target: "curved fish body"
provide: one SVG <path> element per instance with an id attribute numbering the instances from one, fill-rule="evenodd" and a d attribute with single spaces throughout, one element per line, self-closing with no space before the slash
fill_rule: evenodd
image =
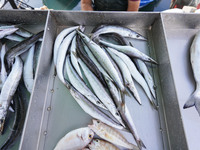
<path id="1" fill-rule="evenodd" d="M 79 92 L 72 86 L 66 81 L 66 85 L 68 89 L 69 89 L 71 94 L 82 109 L 88 114 L 94 118 L 95 118 L 102 121 L 103 122 L 108 125 L 113 127 L 114 128 L 119 129 L 123 129 L 123 127 L 122 126 L 118 124 L 109 117 L 103 112 L 99 109 L 84 96 Z"/>
<path id="2" fill-rule="evenodd" d="M 79 64 L 80 64 L 85 76 L 86 76 L 87 79 L 93 90 L 96 95 L 106 107 L 110 112 L 119 122 L 119 123 L 125 127 L 125 126 L 117 109 L 112 99 L 103 86 L 96 76 L 94 75 L 84 63 L 84 62 L 79 59 Z"/>
<path id="3" fill-rule="evenodd" d="M 56 66 L 57 74 L 62 83 L 65 84 L 65 82 L 63 74 L 63 69 L 66 56 L 67 52 L 67 51 L 72 40 L 76 33 L 76 31 L 71 32 L 68 36 L 67 35 L 60 46 L 58 51 L 57 58 Z"/>
<path id="4" fill-rule="evenodd" d="M 24 64 L 23 73 L 23 79 L 26 87 L 29 93 L 33 92 L 32 91 L 33 86 L 34 82 L 33 75 L 33 59 L 34 55 L 35 45 L 34 45 L 29 49 L 27 57 Z"/>
<path id="5" fill-rule="evenodd" d="M 4 37 L 13 33 L 17 31 L 19 28 L 8 28 L 4 29 L 0 29 L 0 39 L 4 38 Z"/>
<path id="6" fill-rule="evenodd" d="M 16 34 L 20 35 L 21 37 L 28 38 L 32 36 L 34 34 L 25 29 L 21 27 L 19 27 L 19 28 L 16 32 Z"/>
<path id="7" fill-rule="evenodd" d="M 154 98 L 156 98 L 156 96 L 154 88 L 154 84 L 153 79 L 150 73 L 149 72 L 147 67 L 145 63 L 142 61 L 138 59 L 135 60 L 138 65 L 139 69 L 143 75 L 147 83 L 151 93 Z"/>
<path id="8" fill-rule="evenodd" d="M 91 150 L 121 150 L 112 144 L 103 140 L 97 139 L 93 139 L 91 143 L 88 145 L 90 149 Z"/>
<path id="9" fill-rule="evenodd" d="M 68 133 L 61 139 L 59 141 L 54 149 L 55 150 L 79 150 L 83 148 L 89 144 L 93 138 L 94 134 L 94 133 L 90 128 L 86 127 L 82 128 L 81 128 L 71 131 Z"/>
<path id="10" fill-rule="evenodd" d="M 97 37 L 102 34 L 115 33 L 116 33 L 122 36 L 131 38 L 141 40 L 145 40 L 147 39 L 138 33 L 128 28 L 120 26 L 114 25 L 102 25 L 98 27 L 97 27 L 95 31 L 93 31 L 92 38 L 93 39 Z"/>
<path id="11" fill-rule="evenodd" d="M 123 46 L 110 43 L 100 40 L 99 41 L 100 43 L 109 47 L 111 47 L 130 56 L 133 57 L 140 59 L 144 61 L 150 62 L 156 64 L 157 64 L 157 62 L 148 56 L 137 49 L 131 46 Z"/>
<path id="12" fill-rule="evenodd" d="M 81 79 L 72 66 L 69 59 L 69 56 L 67 56 L 65 65 L 66 67 L 68 77 L 70 82 L 76 89 L 77 90 L 82 94 L 89 100 L 94 104 L 99 107 L 103 108 L 103 109 L 107 110 L 107 108 L 102 103 L 93 93 L 87 86 L 82 79 Z"/>
<path id="13" fill-rule="evenodd" d="M 93 120 L 93 124 L 92 125 L 88 125 L 88 127 L 94 131 L 97 135 L 103 139 L 112 143 L 116 145 L 121 146 L 128 149 L 139 150 L 139 149 L 136 145 L 129 143 L 121 133 L 109 126 L 103 123 L 98 120 Z"/>
<path id="14" fill-rule="evenodd" d="M 141 100 L 138 92 L 136 88 L 132 79 L 131 74 L 128 68 L 121 58 L 114 54 L 112 51 L 108 50 L 108 52 L 109 52 L 111 56 L 117 64 L 119 66 L 120 70 L 121 70 L 125 85 L 131 92 L 139 104 L 141 105 Z"/>
<path id="15" fill-rule="evenodd" d="M 196 84 L 196 89 L 192 95 L 190 96 L 189 100 L 185 103 L 184 108 L 188 108 L 194 106 L 195 106 L 197 111 L 198 111 L 198 112 L 200 116 L 200 30 L 196 35 L 192 43 L 190 50 L 190 59 L 191 63 L 194 76 L 194 77 Z"/>
<path id="16" fill-rule="evenodd" d="M 20 55 L 26 51 L 39 40 L 37 39 L 41 38 L 43 36 L 43 32 L 45 31 L 42 31 L 38 33 L 37 34 L 30 37 L 19 43 L 7 51 L 5 55 L 5 59 L 7 60 L 8 66 L 9 68 L 11 64 L 12 64 L 15 57 Z"/>
<path id="17" fill-rule="evenodd" d="M 71 44 L 70 51 L 71 61 L 73 66 L 77 72 L 80 77 L 82 78 L 82 74 L 78 63 L 77 56 L 76 47 L 77 49 L 76 44 L 76 37 L 78 36 L 74 36 L 74 37 Z"/>
<path id="18" fill-rule="evenodd" d="M 10 102 L 18 86 L 19 82 L 21 78 L 23 67 L 23 65 L 21 59 L 18 57 L 15 58 L 15 63 L 13 64 L 12 69 L 9 75 L 2 88 L 0 96 L 0 133 L 2 133 L 4 125 L 5 119 Z"/>
<path id="19" fill-rule="evenodd" d="M 56 38 L 54 44 L 54 63 L 56 66 L 58 54 L 59 47 L 61 46 L 61 44 L 66 36 L 79 27 L 80 26 L 75 26 L 73 27 L 67 28 L 61 31 Z"/>
<path id="20" fill-rule="evenodd" d="M 5 43 L 2 47 L 1 52 L 0 56 L 1 54 L 1 71 L 0 76 L 1 74 L 1 80 L 3 84 L 4 84 L 7 78 L 7 73 L 4 62 L 4 58 L 6 51 L 6 46 Z"/>
<path id="21" fill-rule="evenodd" d="M 122 91 L 126 90 L 125 89 L 125 88 L 119 77 L 119 76 L 111 61 L 107 55 L 102 48 L 91 40 L 91 39 L 81 32 L 77 30 L 77 33 L 81 36 L 83 40 L 90 49 L 95 57 L 96 57 L 99 62 L 102 66 L 112 78 L 120 89 Z"/>

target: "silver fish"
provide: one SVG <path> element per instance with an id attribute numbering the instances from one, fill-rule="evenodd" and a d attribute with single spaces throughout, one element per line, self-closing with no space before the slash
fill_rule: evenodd
<path id="1" fill-rule="evenodd" d="M 21 42 L 21 41 L 25 40 L 25 38 L 20 36 L 16 34 L 10 34 L 12 35 L 8 35 L 3 38 L 13 41 Z"/>
<path id="2" fill-rule="evenodd" d="M 1 52 L 1 71 L 0 76 L 1 74 L 1 80 L 3 84 L 4 84 L 7 78 L 7 72 L 5 67 L 4 58 L 6 52 L 6 48 L 7 50 L 5 43 L 2 47 Z"/>
<path id="3" fill-rule="evenodd" d="M 4 37 L 13 33 L 17 31 L 19 29 L 17 28 L 7 28 L 9 29 L 4 29 L 0 30 L 0 39 L 4 38 Z"/>
<path id="4" fill-rule="evenodd" d="M 4 123 L 5 123 L 5 119 L 10 102 L 14 94 L 17 89 L 19 82 L 21 78 L 23 67 L 23 65 L 21 59 L 19 57 L 15 57 L 15 63 L 13 64 L 12 69 L 9 75 L 2 88 L 0 96 L 0 133 L 4 132 L 3 131 Z"/>
<path id="5" fill-rule="evenodd" d="M 57 74 L 62 83 L 66 84 L 65 83 L 65 82 L 63 74 L 63 69 L 64 63 L 68 48 L 72 40 L 76 33 L 76 31 L 71 32 L 68 36 L 66 36 L 59 48 L 58 52 L 57 57 L 55 56 L 55 52 L 54 54 L 54 58 L 55 57 L 57 58 L 56 61 L 57 59 L 56 66 Z"/>
<path id="6" fill-rule="evenodd" d="M 59 141 L 54 149 L 55 150 L 79 150 L 83 148 L 89 144 L 93 138 L 94 134 L 94 133 L 90 128 L 86 127 L 82 128 L 81 128 L 71 131 L 68 133 L 61 139 Z"/>
<path id="7" fill-rule="evenodd" d="M 108 125 L 113 127 L 117 129 L 123 129 L 123 127 L 115 122 L 104 113 L 100 110 L 85 97 L 72 86 L 67 82 L 66 81 L 66 86 L 70 91 L 71 94 L 76 101 L 83 110 L 88 114 L 94 118 L 95 118 L 102 121 L 103 122 Z"/>
<path id="8" fill-rule="evenodd" d="M 107 108 L 102 103 L 93 93 L 87 86 L 82 79 L 81 79 L 72 66 L 69 59 L 69 56 L 67 56 L 65 65 L 68 77 L 71 84 L 82 94 L 89 100 L 94 104 L 99 107 L 103 108 L 103 109 L 107 110 Z"/>
<path id="9" fill-rule="evenodd" d="M 87 45 L 90 49 L 95 57 L 96 57 L 99 62 L 104 68 L 116 83 L 122 92 L 123 91 L 125 90 L 125 89 L 123 84 L 120 79 L 118 74 L 111 61 L 107 55 L 101 48 L 100 46 L 95 43 L 88 37 L 84 34 L 81 32 L 77 30 L 77 32 L 82 38 Z"/>
<path id="10" fill-rule="evenodd" d="M 98 27 L 97 28 L 94 32 L 91 37 L 91 39 L 97 38 L 99 35 L 103 34 L 112 33 L 116 33 L 121 35 L 122 36 L 131 38 L 141 40 L 145 40 L 147 39 L 138 33 L 128 28 L 116 25 L 102 25 Z"/>
<path id="11" fill-rule="evenodd" d="M 192 94 L 189 99 L 185 104 L 183 108 L 188 108 L 194 106 L 195 106 L 197 111 L 198 111 L 198 112 L 200 116 L 200 30 L 196 35 L 192 43 L 190 50 L 190 59 L 191 63 L 194 76 L 194 77 L 196 84 L 196 89 Z"/>
<path id="12" fill-rule="evenodd" d="M 84 74 L 86 77 L 94 92 L 97 96 L 107 108 L 110 112 L 120 123 L 122 125 L 125 127 L 125 126 L 118 111 L 117 110 L 114 103 L 113 103 L 112 99 L 104 88 L 100 81 L 97 78 L 88 68 L 81 59 L 78 59 L 80 65 L 84 73 Z"/>
<path id="13" fill-rule="evenodd" d="M 123 46 L 110 43 L 100 40 L 99 41 L 99 42 L 106 46 L 111 47 L 130 56 L 133 57 L 138 58 L 144 61 L 150 62 L 156 64 L 157 64 L 157 62 L 148 56 L 137 49 L 131 46 Z"/>
<path id="14" fill-rule="evenodd" d="M 141 100 L 139 96 L 139 94 L 136 88 L 132 79 L 131 74 L 127 66 L 123 61 L 121 58 L 116 55 L 110 50 L 107 51 L 109 52 L 111 56 L 115 61 L 119 67 L 122 73 L 125 84 L 131 92 L 139 104 L 141 104 Z"/>
<path id="15" fill-rule="evenodd" d="M 35 44 L 29 49 L 27 57 L 24 64 L 23 73 L 23 77 L 24 83 L 29 93 L 31 93 L 33 88 L 34 81 L 33 76 L 33 61 L 35 46 Z"/>

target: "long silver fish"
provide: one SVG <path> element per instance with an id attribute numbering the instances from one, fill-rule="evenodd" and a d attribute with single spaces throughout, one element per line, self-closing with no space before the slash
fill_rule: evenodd
<path id="1" fill-rule="evenodd" d="M 83 148 L 89 144 L 93 138 L 94 134 L 94 133 L 90 128 L 86 127 L 82 128 L 81 128 L 71 131 L 68 133 L 62 138 L 61 138 L 54 149 L 55 150 L 79 150 Z"/>
<path id="2" fill-rule="evenodd" d="M 74 36 L 74 37 L 71 44 L 70 51 L 71 61 L 73 66 L 81 78 L 82 78 L 82 74 L 79 66 L 77 58 L 76 45 L 76 36 Z"/>
<path id="3" fill-rule="evenodd" d="M 117 110 L 115 105 L 113 101 L 112 100 L 112 99 L 104 88 L 100 81 L 98 79 L 89 69 L 84 63 L 81 59 L 78 59 L 79 63 L 80 64 L 85 76 L 86 76 L 86 77 L 94 92 L 101 101 L 107 108 L 110 112 L 119 122 L 121 124 L 125 127 L 125 126 L 118 111 Z"/>
<path id="4" fill-rule="evenodd" d="M 61 46 L 61 44 L 66 36 L 73 31 L 79 27 L 80 26 L 75 26 L 73 27 L 67 28 L 60 32 L 56 38 L 55 42 L 54 43 L 54 63 L 56 66 L 58 54 L 59 47 Z"/>
<path id="5" fill-rule="evenodd" d="M 3 29 L 1 30 L 0 28 L 0 39 L 4 38 L 4 37 L 13 33 L 17 31 L 19 29 L 17 28 L 9 28 L 7 29 Z"/>
<path id="6" fill-rule="evenodd" d="M 107 48 L 109 52 L 110 51 L 113 52 L 115 54 L 119 57 L 121 58 L 128 68 L 130 72 L 132 77 L 139 83 L 144 90 L 150 101 L 150 102 L 155 109 L 156 107 L 156 105 L 153 99 L 152 98 L 151 93 L 148 86 L 146 82 L 142 76 L 137 69 L 135 65 L 129 57 L 123 53 L 111 48 Z M 142 60 L 137 60 L 140 61 Z"/>
<path id="7" fill-rule="evenodd" d="M 192 95 L 191 95 L 189 99 L 185 104 L 183 108 L 188 108 L 194 106 L 195 106 L 197 111 L 198 111 L 198 112 L 200 116 L 200 30 L 196 35 L 192 43 L 190 50 L 190 59 L 191 63 L 194 76 L 194 77 L 196 84 L 196 89 Z"/>
<path id="8" fill-rule="evenodd" d="M 149 62 L 156 64 L 157 64 L 157 62 L 148 56 L 137 49 L 131 46 L 123 46 L 110 43 L 100 40 L 99 41 L 99 42 L 106 46 L 111 47 L 130 56 L 141 59 L 141 60 Z"/>
<path id="9" fill-rule="evenodd" d="M 118 74 L 111 61 L 107 55 L 101 48 L 101 47 L 92 41 L 91 39 L 81 32 L 77 30 L 77 32 L 82 38 L 87 45 L 90 49 L 95 57 L 96 57 L 99 62 L 104 68 L 116 83 L 122 92 L 123 91 L 125 90 L 125 89 L 123 84 L 120 79 Z"/>
<path id="10" fill-rule="evenodd" d="M 116 25 L 100 25 L 100 26 L 96 28 L 91 37 L 92 39 L 96 38 L 100 35 L 103 34 L 112 33 L 116 33 L 121 35 L 122 36 L 131 38 L 141 40 L 145 40 L 147 39 L 138 33 L 128 28 Z"/>
<path id="11" fill-rule="evenodd" d="M 5 82 L 1 91 L 0 98 L 0 133 L 4 132 L 3 131 L 3 129 L 8 108 L 10 104 L 10 102 L 14 94 L 17 89 L 19 82 L 21 78 L 23 67 L 23 65 L 21 59 L 18 57 L 15 58 L 15 63 L 13 64 L 12 69 L 6 81 Z"/>
<path id="12" fill-rule="evenodd" d="M 76 31 L 71 32 L 68 36 L 67 35 L 60 46 L 58 52 L 57 57 L 56 61 L 57 59 L 56 66 L 57 74 L 62 83 L 65 84 L 65 82 L 63 74 L 63 68 L 67 52 L 69 46 L 72 40 L 76 33 Z"/>
<path id="13" fill-rule="evenodd" d="M 12 35 L 8 35 L 3 38 L 14 41 L 20 42 L 24 40 L 25 40 L 25 38 L 20 36 L 16 34 L 10 34 Z"/>
<path id="14" fill-rule="evenodd" d="M 138 92 L 136 88 L 132 79 L 131 74 L 127 66 L 123 61 L 123 60 L 110 50 L 107 51 L 109 52 L 111 56 L 117 64 L 119 67 L 122 73 L 125 85 L 131 92 L 139 104 L 141 104 L 141 100 Z"/>
<path id="15" fill-rule="evenodd" d="M 32 91 L 33 86 L 34 82 L 33 75 L 33 59 L 34 55 L 35 45 L 34 45 L 29 49 L 27 57 L 24 64 L 23 73 L 23 79 L 26 87 L 29 93 L 33 92 Z"/>
<path id="16" fill-rule="evenodd" d="M 93 139 L 91 143 L 88 145 L 90 149 L 91 150 L 121 150 L 118 148 L 114 145 L 110 143 L 103 140 L 97 139 Z"/>
<path id="17" fill-rule="evenodd" d="M 89 100 L 94 104 L 99 107 L 103 108 L 103 109 L 107 110 L 107 108 L 102 103 L 93 93 L 87 86 L 85 83 L 76 72 L 72 66 L 68 55 L 66 59 L 65 65 L 67 72 L 68 77 L 71 84 L 82 94 Z"/>
<path id="18" fill-rule="evenodd" d="M 79 92 L 72 86 L 67 82 L 69 81 L 66 81 L 66 86 L 70 91 L 71 94 L 82 109 L 88 114 L 94 118 L 95 118 L 102 121 L 103 122 L 108 125 L 113 127 L 117 129 L 123 129 L 123 127 L 115 122 L 109 117 L 99 109 L 93 104 L 84 96 Z"/>
<path id="19" fill-rule="evenodd" d="M 3 84 L 4 84 L 7 78 L 7 73 L 4 62 L 4 58 L 6 51 L 6 46 L 5 43 L 2 47 L 1 52 L 1 71 L 0 76 L 1 74 L 1 80 Z"/>
<path id="20" fill-rule="evenodd" d="M 139 150 L 139 148 L 135 145 L 128 142 L 125 137 L 116 130 L 109 126 L 103 123 L 98 120 L 93 120 L 93 124 L 92 125 L 88 125 L 88 127 L 92 129 L 98 136 L 110 142 L 119 146 L 121 146 L 128 149 Z"/>

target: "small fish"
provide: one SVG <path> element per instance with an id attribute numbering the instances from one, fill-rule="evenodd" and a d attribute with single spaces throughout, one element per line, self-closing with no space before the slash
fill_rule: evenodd
<path id="1" fill-rule="evenodd" d="M 105 140 L 110 142 L 116 145 L 121 146 L 128 149 L 139 150 L 139 148 L 135 145 L 128 142 L 123 135 L 116 130 L 109 126 L 103 123 L 98 120 L 94 120 L 93 118 L 93 123 L 92 125 L 88 125 L 88 127 L 94 131 L 97 135 Z"/>
<path id="2" fill-rule="evenodd" d="M 91 150 L 121 150 L 112 144 L 103 140 L 97 139 L 93 139 L 91 143 L 88 145 L 90 149 Z"/>
<path id="3" fill-rule="evenodd" d="M 16 34 L 20 35 L 21 37 L 28 38 L 34 35 L 32 34 L 34 33 L 32 33 L 25 29 L 21 27 L 19 27 L 19 28 L 16 32 Z"/>
<path id="4" fill-rule="evenodd" d="M 91 39 L 97 38 L 98 36 L 102 34 L 115 33 L 120 34 L 122 36 L 131 38 L 141 40 L 145 40 L 147 39 L 138 33 L 128 28 L 116 25 L 100 25 L 100 26 L 96 28 L 96 29 L 92 31 L 93 33 L 91 37 Z"/>
<path id="5" fill-rule="evenodd" d="M 186 109 L 184 108 L 188 108 L 194 106 L 195 106 L 197 111 L 198 111 L 198 112 L 200 116 L 200 30 L 196 35 L 192 43 L 190 50 L 190 59 L 191 63 L 194 76 L 194 77 L 196 84 L 196 89 L 190 97 L 188 101 L 185 104 L 183 108 Z"/>
<path id="6" fill-rule="evenodd" d="M 119 76 L 111 61 L 107 55 L 102 48 L 91 40 L 91 39 L 81 32 L 77 30 L 77 33 L 81 36 L 83 40 L 90 49 L 93 54 L 97 59 L 102 66 L 112 78 L 120 89 L 122 91 L 126 90 L 125 89 L 125 88 L 119 77 Z"/>
<path id="7" fill-rule="evenodd" d="M 1 54 L 1 73 L 0 71 L 1 79 L 2 83 L 4 84 L 7 78 L 7 73 L 4 62 L 4 57 L 6 52 L 6 48 L 7 50 L 5 43 L 2 47 L 1 52 L 0 56 Z"/>
<path id="8" fill-rule="evenodd" d="M 81 128 L 71 131 L 68 133 L 61 139 L 59 141 L 54 149 L 55 150 L 79 150 L 87 146 L 91 141 L 93 139 L 94 133 L 90 128 L 86 127 L 82 128 Z"/>
<path id="9" fill-rule="evenodd" d="M 18 35 L 14 33 L 13 34 L 5 36 L 4 38 L 9 40 L 14 41 L 20 42 L 24 40 L 25 40 L 25 38 Z"/>
<path id="10" fill-rule="evenodd" d="M 109 47 L 111 47 L 130 56 L 136 58 L 138 58 L 144 61 L 150 62 L 156 64 L 157 64 L 157 62 L 145 54 L 141 52 L 137 49 L 133 47 L 128 45 L 129 46 L 125 46 L 127 45 L 123 46 L 110 43 L 100 40 L 99 41 L 100 43 Z"/>
<path id="11" fill-rule="evenodd" d="M 17 28 L 9 28 L 7 29 L 3 29 L 1 30 L 0 28 L 0 39 L 4 38 L 4 37 L 13 33 L 17 31 L 19 29 Z"/>

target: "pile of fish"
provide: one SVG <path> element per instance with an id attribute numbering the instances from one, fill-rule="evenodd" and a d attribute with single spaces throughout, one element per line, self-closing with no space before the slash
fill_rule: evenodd
<path id="1" fill-rule="evenodd" d="M 69 89 L 71 94 L 84 111 L 94 118 L 114 128 L 122 130 L 123 129 L 129 130 L 132 134 L 137 144 L 139 149 L 145 146 L 138 134 L 132 118 L 129 111 L 126 103 L 125 94 L 130 91 L 134 98 L 141 106 L 142 102 L 134 83 L 134 79 L 142 87 L 148 98 L 153 108 L 157 108 L 155 100 L 155 93 L 153 80 L 145 63 L 146 62 L 157 64 L 156 61 L 151 58 L 134 47 L 124 37 L 134 38 L 140 40 L 147 40 L 139 34 L 125 27 L 109 25 L 101 25 L 94 29 L 91 37 L 89 37 L 83 33 L 85 28 L 82 26 L 78 26 L 67 28 L 58 34 L 54 44 L 54 62 L 58 76 L 62 83 Z M 102 35 L 112 36 L 117 43 L 105 41 Z M 135 63 L 137 63 L 137 68 L 135 64 Z"/>
<path id="2" fill-rule="evenodd" d="M 189 99 L 185 104 L 183 108 L 186 109 L 184 108 L 188 108 L 194 106 L 195 106 L 197 111 L 198 111 L 199 116 L 200 114 L 200 79 L 199 81 L 200 73 L 200 30 L 196 35 L 192 43 L 190 50 L 190 59 L 191 63 L 194 76 L 194 77 L 196 84 L 196 89 L 192 95 L 191 95 Z"/>
<path id="3" fill-rule="evenodd" d="M 4 134 L 4 129 L 7 128 L 8 130 L 8 124 L 5 122 L 10 119 L 6 117 L 8 117 L 9 110 L 14 111 L 14 120 L 12 128 L 9 132 L 10 134 L 4 144 L 0 146 L 0 150 L 6 149 L 10 146 L 16 137 L 18 136 L 22 129 L 25 117 L 25 106 L 22 97 L 23 93 L 20 89 L 21 78 L 23 77 L 24 84 L 28 91 L 31 93 L 33 87 L 34 79 L 34 62 L 37 59 L 34 55 L 34 51 L 39 51 L 35 49 L 36 42 L 43 36 L 43 31 L 37 34 L 33 34 L 26 30 L 21 27 L 21 25 L 4 25 L 0 24 L 0 54 L 1 58 L 0 63 L 1 63 L 0 70 L 0 125 L 0 134 Z M 24 62 L 21 58 L 23 53 L 27 51 L 27 56 Z M 40 49 L 41 42 L 39 42 L 36 47 Z"/>
<path id="4" fill-rule="evenodd" d="M 136 150 L 139 150 L 139 148 L 133 144 L 129 143 L 126 139 L 120 132 L 109 126 L 105 124 L 98 120 L 93 120 L 93 124 L 92 125 L 88 125 L 88 127 L 80 128 L 72 131 L 68 133 L 61 139 L 59 141 L 54 149 L 55 150 L 70 150 L 68 149 L 79 150 L 85 148 L 85 149 L 96 150 L 118 150 L 120 149 L 114 145 L 116 145 L 124 148 Z M 101 138 L 105 140 L 97 139 L 93 139 L 94 137 L 94 133 L 98 135 Z"/>

